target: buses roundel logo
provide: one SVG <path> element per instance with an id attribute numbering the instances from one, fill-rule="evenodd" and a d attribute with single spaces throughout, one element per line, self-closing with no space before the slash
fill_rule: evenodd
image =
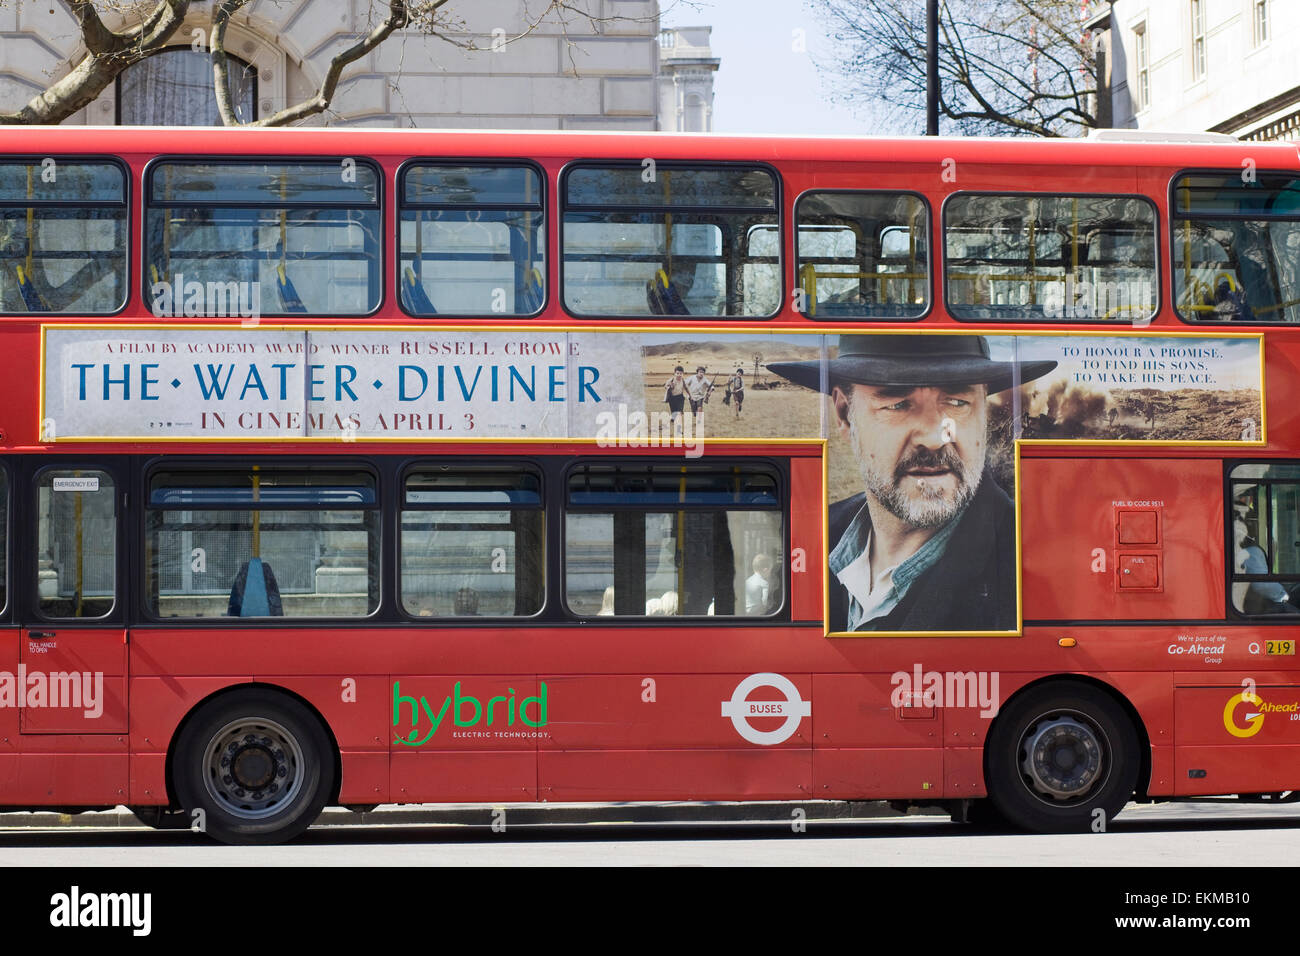
<path id="1" fill-rule="evenodd" d="M 811 715 L 811 701 L 803 701 L 795 684 L 782 675 L 771 673 L 758 673 L 745 678 L 736 688 L 730 700 L 721 702 L 721 716 L 730 717 L 737 734 L 751 743 L 767 746 L 783 743 L 796 732 L 803 718 Z M 785 717 L 784 723 L 774 730 L 762 731 L 755 729 L 750 723 L 750 718 Z M 781 700 L 747 700 L 749 694 L 759 688 L 773 688 L 782 696 Z"/>

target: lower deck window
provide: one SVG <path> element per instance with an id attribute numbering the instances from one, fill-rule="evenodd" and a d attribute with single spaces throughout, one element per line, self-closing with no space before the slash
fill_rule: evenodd
<path id="1" fill-rule="evenodd" d="M 150 613 L 162 618 L 365 617 L 379 606 L 378 552 L 379 517 L 373 476 L 361 474 L 242 471 L 225 473 L 161 474 L 152 478 L 147 516 L 148 598 Z"/>
<path id="2" fill-rule="evenodd" d="M 572 612 L 583 617 L 726 616 L 768 616 L 779 612 L 784 604 L 783 519 L 776 475 L 752 467 L 702 466 L 621 466 L 589 465 L 570 476 L 565 524 L 565 587 L 567 604 Z"/>
<path id="3" fill-rule="evenodd" d="M 1231 597 L 1234 610 L 1245 615 L 1300 615 L 1300 468 L 1293 464 L 1254 464 L 1236 466 L 1231 473 L 1231 544 L 1232 548 Z"/>

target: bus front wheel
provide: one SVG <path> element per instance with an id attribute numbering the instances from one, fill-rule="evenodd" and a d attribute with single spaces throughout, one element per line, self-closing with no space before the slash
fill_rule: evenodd
<path id="1" fill-rule="evenodd" d="M 182 806 L 199 821 L 197 827 L 221 842 L 246 845 L 281 843 L 302 834 L 321 812 L 333 786 L 333 761 L 326 733 L 313 715 L 290 698 L 269 690 L 251 689 L 222 696 L 203 705 L 188 722 L 177 742 L 173 774 L 178 798 Z"/>
<path id="2" fill-rule="evenodd" d="M 1073 832 L 1102 831 L 1132 796 L 1137 781 L 1139 758 L 1138 736 L 1128 716 L 1112 698 L 1096 687 L 1076 682 L 1061 682 L 1032 689 L 1003 710 L 988 742 L 986 786 L 996 808 L 1011 824 L 1036 832 Z"/>

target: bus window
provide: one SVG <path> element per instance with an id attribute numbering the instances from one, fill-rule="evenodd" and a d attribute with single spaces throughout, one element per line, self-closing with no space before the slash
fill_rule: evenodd
<path id="1" fill-rule="evenodd" d="M 1230 173 L 1204 173 L 1181 176 L 1173 183 L 1172 250 L 1176 307 L 1181 318 L 1194 322 L 1239 321 L 1300 323 L 1300 180 L 1289 174 L 1259 173 L 1246 183 L 1240 170 Z"/>
<path id="2" fill-rule="evenodd" d="M 534 167 L 519 165 L 417 164 L 406 167 L 402 174 L 400 222 L 401 246 L 398 281 L 401 305 L 413 315 L 534 315 L 544 304 L 546 275 L 542 177 Z"/>
<path id="3" fill-rule="evenodd" d="M 913 194 L 835 191 L 808 193 L 799 198 L 794 212 L 797 225 L 797 274 L 804 314 L 814 318 L 918 318 L 928 309 L 927 207 L 923 199 Z"/>
<path id="4" fill-rule="evenodd" d="M 1154 318 L 1157 307 L 1156 214 L 1152 202 L 1138 197 L 956 194 L 945 205 L 945 237 L 948 310 L 959 319 L 994 320 L 1041 319 L 1144 324 Z"/>
<path id="5" fill-rule="evenodd" d="M 1271 614 L 1300 614 L 1300 466 L 1292 464 L 1244 464 L 1233 468 L 1230 478 L 1231 510 L 1231 591 L 1233 607 L 1237 612 L 1248 615 Z"/>
<path id="6" fill-rule="evenodd" d="M 406 477 L 401 525 L 401 601 L 404 611 L 414 617 L 517 617 L 537 614 L 543 605 L 545 556 L 540 475 L 527 468 L 471 468 L 447 466 L 418 468 Z"/>
<path id="7" fill-rule="evenodd" d="M 114 314 L 125 305 L 127 285 L 127 219 L 125 169 L 114 163 L 49 159 L 0 162 L 0 313 Z"/>
<path id="8" fill-rule="evenodd" d="M 628 464 L 581 466 L 569 476 L 565 520 L 565 593 L 570 612 L 582 617 L 615 616 L 768 616 L 778 613 L 784 604 L 783 516 L 776 475 L 756 466 Z"/>
<path id="9" fill-rule="evenodd" d="M 168 471 L 156 474 L 150 480 L 146 515 L 147 599 L 149 611 L 158 618 L 356 618 L 368 616 L 379 606 L 379 519 L 375 478 L 365 472 L 301 471 L 254 468 L 241 470 Z"/>
<path id="10" fill-rule="evenodd" d="M 0 467 L 0 613 L 8 608 L 7 598 L 8 540 L 9 492 L 7 474 L 4 469 Z"/>
<path id="11" fill-rule="evenodd" d="M 115 605 L 116 519 L 114 482 L 108 474 L 93 470 L 51 470 L 41 472 L 38 482 L 38 526 L 37 589 L 40 612 L 48 618 L 101 618 L 111 613 Z"/>
<path id="12" fill-rule="evenodd" d="M 351 160 L 287 163 L 159 161 L 149 172 L 145 233 L 145 290 L 147 306 L 158 316 L 207 316 L 366 315 L 377 309 L 381 299 L 379 179 L 376 171 L 368 162 Z"/>
<path id="13" fill-rule="evenodd" d="M 770 171 L 754 167 L 695 168 L 660 164 L 654 168 L 639 164 L 632 166 L 574 168 L 565 176 L 563 229 L 564 293 L 566 307 L 577 315 L 638 316 L 653 315 L 771 317 L 781 305 L 779 242 L 753 241 L 755 227 L 778 228 L 776 179 Z"/>

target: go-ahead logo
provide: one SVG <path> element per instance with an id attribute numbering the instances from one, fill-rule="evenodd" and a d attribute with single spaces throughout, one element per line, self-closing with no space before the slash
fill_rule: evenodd
<path id="1" fill-rule="evenodd" d="M 1283 713 L 1300 714 L 1300 702 L 1295 701 L 1281 704 L 1269 704 L 1250 691 L 1243 691 L 1229 699 L 1224 710 L 1223 717 L 1225 728 L 1231 735 L 1240 738 L 1249 738 L 1258 733 L 1262 727 L 1266 715 L 1270 713 Z M 1244 703 L 1249 707 L 1242 716 L 1245 726 L 1238 725 L 1236 713 L 1238 707 Z"/>
<path id="2" fill-rule="evenodd" d="M 784 676 L 773 673 L 758 673 L 745 678 L 736 688 L 730 700 L 721 702 L 721 716 L 730 717 L 736 731 L 746 740 L 755 744 L 769 746 L 786 742 L 797 730 L 803 717 L 811 715 L 811 701 L 803 701 L 796 686 Z M 772 731 L 758 731 L 748 721 L 754 717 L 784 717 L 786 722 Z M 746 698 L 754 690 L 763 687 L 773 687 L 783 696 L 783 700 L 750 701 Z"/>

